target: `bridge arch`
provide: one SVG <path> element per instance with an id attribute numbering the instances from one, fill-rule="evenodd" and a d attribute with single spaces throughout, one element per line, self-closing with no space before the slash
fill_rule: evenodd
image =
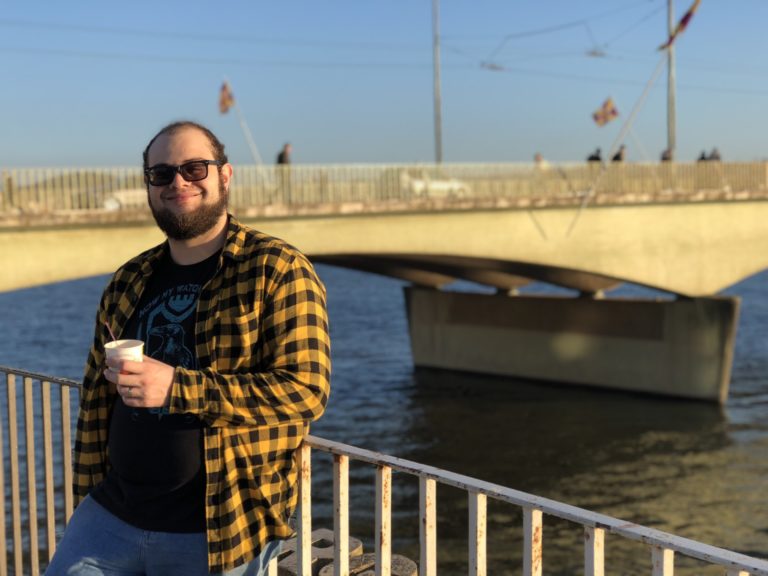
<path id="1" fill-rule="evenodd" d="M 411 282 L 415 285 L 436 288 L 440 288 L 457 280 L 465 280 L 492 287 L 501 292 L 512 292 L 532 282 L 542 282 L 577 291 L 583 295 L 598 296 L 626 282 L 622 279 L 575 269 L 517 261 L 443 254 L 365 253 L 348 254 L 329 254 L 309 256 L 315 262 L 379 274 Z"/>

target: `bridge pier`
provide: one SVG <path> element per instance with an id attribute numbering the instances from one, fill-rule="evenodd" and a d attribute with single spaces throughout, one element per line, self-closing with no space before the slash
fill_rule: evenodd
<path id="1" fill-rule="evenodd" d="M 682 298 L 673 300 L 599 299 L 575 297 L 464 293 L 408 286 L 405 295 L 414 363 L 418 366 L 522 377 L 566 384 L 585 385 L 724 403 L 727 398 L 740 299 L 731 297 Z"/>

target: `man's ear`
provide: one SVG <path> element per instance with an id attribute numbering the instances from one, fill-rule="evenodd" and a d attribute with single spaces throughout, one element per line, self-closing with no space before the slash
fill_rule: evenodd
<path id="1" fill-rule="evenodd" d="M 229 189 L 230 181 L 232 177 L 233 172 L 233 168 L 231 164 L 227 163 L 221 167 L 220 172 L 220 176 L 224 185 L 226 189 Z"/>

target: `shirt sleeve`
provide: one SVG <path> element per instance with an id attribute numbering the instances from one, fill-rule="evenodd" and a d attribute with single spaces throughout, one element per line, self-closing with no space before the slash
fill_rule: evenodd
<path id="1" fill-rule="evenodd" d="M 325 290 L 310 263 L 300 254 L 289 260 L 287 267 L 266 297 L 255 350 L 247 350 L 253 355 L 252 362 L 260 367 L 251 372 L 239 370 L 231 373 L 211 369 L 193 370 L 177 367 L 171 393 L 170 412 L 196 413 L 210 426 L 251 426 L 288 424 L 315 420 L 322 415 L 330 393 L 331 358 Z"/>
<path id="2" fill-rule="evenodd" d="M 73 454 L 73 489 L 76 506 L 89 493 L 91 489 L 103 479 L 106 473 L 106 447 L 109 412 L 107 397 L 109 393 L 109 384 L 105 379 L 102 372 L 103 360 L 103 344 L 106 340 L 105 336 L 107 319 L 106 306 L 108 289 L 102 297 L 101 303 L 97 313 L 94 339 L 89 352 L 80 393 L 79 409 Z"/>

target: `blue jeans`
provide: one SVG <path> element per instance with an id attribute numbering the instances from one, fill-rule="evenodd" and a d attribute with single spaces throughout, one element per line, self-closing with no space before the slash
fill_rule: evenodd
<path id="1" fill-rule="evenodd" d="M 136 528 L 115 517 L 91 498 L 87 496 L 76 509 L 51 562 L 45 572 L 46 576 L 208 576 L 206 533 L 173 533 L 148 531 Z M 266 576 L 269 561 L 280 551 L 280 541 L 271 541 L 264 549 L 259 556 L 249 563 L 219 574 L 223 576 Z"/>

